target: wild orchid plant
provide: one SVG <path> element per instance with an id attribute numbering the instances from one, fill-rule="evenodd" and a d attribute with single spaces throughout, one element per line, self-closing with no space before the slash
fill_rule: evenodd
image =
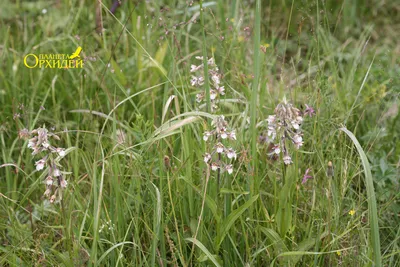
<path id="1" fill-rule="evenodd" d="M 225 94 L 225 90 L 224 86 L 221 86 L 221 81 L 222 75 L 219 70 L 218 66 L 215 63 L 214 57 L 207 60 L 208 71 L 210 79 L 210 84 L 211 88 L 210 91 L 211 111 L 214 112 L 219 108 L 217 104 L 219 100 L 219 96 Z M 195 87 L 199 87 L 203 86 L 205 81 L 204 74 L 204 68 L 203 63 L 199 65 L 191 65 L 190 73 L 195 73 L 198 75 L 193 75 L 190 81 L 191 85 Z M 196 95 L 196 100 L 199 104 L 204 100 L 205 96 L 205 90 Z M 198 56 L 196 59 L 203 61 L 203 57 Z"/>
<path id="2" fill-rule="evenodd" d="M 223 115 L 217 117 L 213 120 L 212 125 L 215 128 L 211 131 L 204 132 L 203 139 L 206 142 L 210 140 L 212 145 L 214 144 L 212 151 L 209 153 L 205 153 L 204 158 L 204 162 L 211 165 L 211 169 L 214 171 L 220 170 L 229 172 L 227 173 L 232 175 L 233 169 L 233 165 L 222 160 L 222 155 L 224 155 L 229 159 L 236 159 L 237 156 L 235 150 L 231 147 L 227 148 L 222 142 L 222 140 L 236 140 L 236 135 L 235 130 L 228 131 L 228 124 L 225 119 Z M 217 159 L 213 160 L 213 155 L 217 155 Z"/>
<path id="3" fill-rule="evenodd" d="M 42 128 L 38 128 L 31 131 L 23 128 L 19 133 L 19 138 L 29 139 L 28 146 L 32 151 L 32 155 L 43 155 L 40 160 L 36 161 L 35 166 L 37 171 L 43 171 L 46 173 L 46 177 L 44 181 L 46 188 L 44 195 L 53 203 L 62 199 L 62 192 L 67 186 L 67 181 L 61 170 L 62 166 L 59 162 L 66 154 L 65 149 L 57 147 L 52 144 L 54 140 L 60 140 L 60 138 L 55 134 L 51 132 L 44 126 Z"/>
<path id="4" fill-rule="evenodd" d="M 236 135 L 235 130 L 229 128 L 228 123 L 223 115 L 219 115 L 214 118 L 211 125 L 214 128 L 210 131 L 204 131 L 203 140 L 210 143 L 212 147 L 212 150 L 204 154 L 204 162 L 211 165 L 211 170 L 221 172 L 227 171 L 229 175 L 233 173 L 233 169 L 232 160 L 236 159 L 237 156 L 235 150 L 231 147 L 224 145 L 224 140 L 236 140 Z M 211 112 L 215 113 L 217 110 L 220 96 L 225 94 L 225 88 L 221 84 L 221 80 L 222 76 L 217 65 L 216 66 L 214 58 L 207 59 L 208 68 L 208 72 L 210 79 L 210 92 Z M 202 87 L 205 81 L 204 74 L 204 68 L 203 63 L 199 65 L 191 65 L 191 73 L 196 74 L 192 76 L 190 83 L 193 86 L 198 87 Z M 196 100 L 199 104 L 205 99 L 205 91 L 202 91 L 196 95 Z M 203 60 L 203 57 L 195 57 L 199 60 Z M 228 160 L 222 160 L 224 155 Z"/>
<path id="5" fill-rule="evenodd" d="M 267 135 L 260 138 L 262 141 L 273 144 L 272 149 L 272 155 L 283 155 L 282 159 L 285 164 L 288 165 L 292 163 L 292 158 L 289 152 L 291 143 L 297 151 L 303 145 L 303 141 L 301 127 L 303 120 L 303 114 L 311 117 L 315 112 L 313 108 L 307 105 L 305 111 L 301 112 L 298 108 L 295 107 L 284 98 L 282 102 L 278 104 L 274 111 L 274 115 L 269 115 L 267 119 L 268 126 L 267 127 Z"/>

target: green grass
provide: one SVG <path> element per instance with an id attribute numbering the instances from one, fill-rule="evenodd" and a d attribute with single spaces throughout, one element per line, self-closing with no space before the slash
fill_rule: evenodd
<path id="1" fill-rule="evenodd" d="M 113 16 L 109 11 L 111 3 L 103 1 L 101 18 L 104 29 L 102 36 L 96 30 L 96 4 L 92 1 L 62 0 L 56 3 L 44 1 L 12 1 L 0 9 L 0 221 L 0 266 L 66 265 L 72 266 L 339 266 L 400 266 L 399 200 L 400 124 L 399 106 L 400 80 L 400 51 L 397 38 L 400 27 L 395 1 L 290 1 L 166 1 L 162 3 L 124 1 Z M 265 121 L 284 97 L 303 111 L 306 104 L 315 107 L 316 116 L 305 118 L 302 126 L 304 145 L 298 150 L 290 150 L 294 164 L 285 166 L 280 159 L 270 158 L 268 145 L 258 142 L 258 136 L 267 131 Z M 68 180 L 62 203 L 50 204 L 43 195 L 45 174 L 33 165 L 41 156 L 32 156 L 27 141 L 18 138 L 18 131 L 24 128 L 31 130 L 46 125 L 62 138 L 56 144 L 69 150 L 60 162 Z M 232 176 L 222 172 L 219 178 L 203 161 L 203 154 L 212 147 L 203 141 L 203 131 L 212 129 L 211 122 L 215 115 L 224 115 L 230 126 L 236 130 L 237 140 L 232 144 L 238 154 Z M 223 75 L 222 80 L 226 93 L 222 98 L 217 113 L 211 112 L 210 83 L 205 81 L 206 101 L 199 105 L 195 95 L 201 91 L 190 85 L 190 64 L 199 64 L 195 56 L 214 57 Z M 85 62 L 84 69 L 28 69 L 23 64 L 24 55 L 31 53 L 72 53 L 79 45 L 83 48 L 81 56 L 97 58 Z M 302 184 L 303 173 L 310 167 L 313 178 Z M 333 176 L 329 174 L 328 161 L 333 163 Z"/>

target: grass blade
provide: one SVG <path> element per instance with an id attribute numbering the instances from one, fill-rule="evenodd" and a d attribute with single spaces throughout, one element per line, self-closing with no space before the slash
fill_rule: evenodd
<path id="1" fill-rule="evenodd" d="M 250 108 L 250 114 L 251 122 L 250 120 L 251 138 L 251 150 L 253 174 L 254 176 L 250 179 L 250 190 L 252 194 L 254 194 L 254 190 L 258 182 L 256 182 L 257 176 L 255 169 L 257 165 L 257 150 L 256 146 L 257 142 L 257 129 L 256 125 L 257 107 L 258 92 L 260 73 L 261 64 L 260 59 L 260 33 L 261 1 L 257 0 L 256 3 L 255 24 L 254 45 L 254 79 L 252 85 L 252 90 Z"/>
<path id="2" fill-rule="evenodd" d="M 220 230 L 217 235 L 216 240 L 216 250 L 218 250 L 221 244 L 229 230 L 237 219 L 241 216 L 242 213 L 246 210 L 258 199 L 258 195 L 256 195 L 246 202 L 241 206 L 235 210 L 230 213 L 224 221 L 223 221 L 221 227 L 220 225 Z"/>
<path id="3" fill-rule="evenodd" d="M 204 16 L 203 1 L 200 1 L 200 17 L 202 29 L 202 38 L 203 42 L 202 47 L 203 63 L 204 67 L 204 79 L 205 83 L 204 83 L 206 95 L 206 109 L 209 114 L 211 110 L 210 89 L 209 79 L 208 66 L 208 61 L 206 45 L 206 40 L 204 20 Z"/>
<path id="4" fill-rule="evenodd" d="M 216 258 L 210 252 L 199 240 L 192 238 L 186 238 L 185 240 L 193 243 L 199 248 L 200 248 L 205 255 L 213 262 L 215 266 L 220 267 L 222 266 L 218 263 L 218 262 Z"/>
<path id="5" fill-rule="evenodd" d="M 135 246 L 136 246 L 136 244 L 130 241 L 125 241 L 114 245 L 111 247 L 99 258 L 98 263 L 98 264 L 103 260 L 105 259 L 107 255 L 115 249 L 126 244 L 131 244 Z"/>
<path id="6" fill-rule="evenodd" d="M 157 202 L 155 204 L 155 212 L 153 220 L 153 225 L 154 237 L 152 247 L 151 256 L 151 260 L 152 266 L 155 266 L 156 251 L 159 239 L 162 210 L 161 203 L 161 195 L 159 190 L 155 184 L 151 183 L 155 189 Z"/>
<path id="7" fill-rule="evenodd" d="M 369 211 L 369 219 L 371 227 L 371 238 L 373 253 L 373 260 L 376 266 L 382 266 L 381 258 L 380 241 L 378 219 L 377 210 L 377 206 L 372 176 L 371 172 L 371 168 L 366 155 L 363 149 L 354 134 L 345 128 L 340 128 L 340 130 L 346 133 L 350 138 L 353 142 L 360 156 L 364 170 L 367 190 L 368 203 Z"/>
<path id="8" fill-rule="evenodd" d="M 326 252 L 318 252 L 300 251 L 294 251 L 284 252 L 278 255 L 271 263 L 270 267 L 276 266 L 275 265 L 276 260 L 280 257 L 297 257 L 307 255 L 323 255 L 335 253 L 351 249 L 352 247 L 348 248 L 345 248 L 343 249 Z"/>

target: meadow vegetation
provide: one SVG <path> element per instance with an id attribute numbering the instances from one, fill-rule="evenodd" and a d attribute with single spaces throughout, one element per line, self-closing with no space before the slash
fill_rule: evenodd
<path id="1" fill-rule="evenodd" d="M 400 31 L 400 10 L 397 1 L 272 0 L 268 1 L 125 1 L 111 13 L 112 1 L 63 0 L 53 1 L 32 1 L 16 0 L 1 6 L 0 14 L 0 266 L 400 266 L 400 205 L 399 201 L 400 135 L 399 97 L 400 91 L 400 44 L 397 39 Z M 81 45 L 84 68 L 26 68 L 23 57 L 30 53 L 70 54 Z"/>

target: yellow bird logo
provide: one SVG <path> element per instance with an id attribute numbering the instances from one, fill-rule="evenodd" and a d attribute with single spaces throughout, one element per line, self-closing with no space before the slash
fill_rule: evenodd
<path id="1" fill-rule="evenodd" d="M 76 50 L 70 57 L 70 59 L 74 59 L 75 58 L 80 57 L 80 54 L 82 50 L 82 47 L 79 46 Z"/>

